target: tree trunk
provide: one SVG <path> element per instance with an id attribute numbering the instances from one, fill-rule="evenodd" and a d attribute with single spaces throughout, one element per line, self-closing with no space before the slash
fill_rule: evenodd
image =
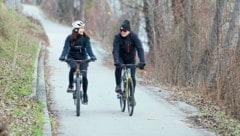
<path id="1" fill-rule="evenodd" d="M 225 48 L 228 47 L 233 46 L 235 45 L 237 41 L 236 42 L 234 38 L 236 37 L 238 30 L 239 29 L 236 29 L 240 24 L 239 25 L 240 21 L 239 23 L 240 17 L 240 0 L 235 0 L 235 4 L 234 9 L 232 13 L 232 17 L 231 20 L 229 24 L 229 28 L 224 42 L 224 46 Z"/>
<path id="2" fill-rule="evenodd" d="M 153 55 L 154 57 L 153 53 L 154 55 L 154 37 L 153 33 L 154 29 L 153 31 L 154 28 L 151 26 L 153 26 L 153 22 L 151 18 L 152 15 L 151 15 L 151 11 L 150 11 L 152 7 L 151 8 L 151 3 L 147 0 L 143 0 L 143 5 L 144 3 L 143 10 L 146 23 L 146 29 L 148 42 L 149 48 L 149 54 L 148 52 L 149 56 L 148 57 Z M 153 62 L 151 58 L 149 61 L 150 64 L 154 64 L 154 60 Z"/>
<path id="3" fill-rule="evenodd" d="M 184 8 L 183 2 L 184 4 L 184 0 L 172 0 L 172 8 L 175 24 L 177 25 L 181 22 L 183 21 L 181 21 L 183 18 L 183 14 L 184 10 L 183 6 Z"/>
<path id="4" fill-rule="evenodd" d="M 209 84 L 209 88 L 210 86 L 211 88 L 216 86 L 216 82 L 217 72 L 219 64 L 219 58 L 221 58 L 219 51 L 221 47 L 221 33 L 222 35 L 221 29 L 220 29 L 223 22 L 223 14 L 227 3 L 226 0 L 219 0 L 216 2 L 217 8 L 216 13 L 214 19 L 213 24 L 212 28 L 213 27 L 210 37 L 211 37 L 210 42 L 210 50 L 212 50 L 212 54 L 210 55 L 214 56 L 211 58 L 212 64 L 212 68 L 211 66 L 210 73 L 208 75 L 207 80 Z"/>
<path id="5" fill-rule="evenodd" d="M 148 38 L 149 46 L 149 52 L 150 56 L 153 56 L 153 58 L 149 58 L 150 62 L 150 64 L 153 64 L 155 73 L 155 77 L 159 80 L 159 64 L 158 66 L 159 56 L 158 42 L 157 39 L 157 33 L 155 29 L 156 25 L 155 24 L 156 19 L 155 14 L 153 9 L 158 1 L 154 1 L 156 2 L 154 4 L 147 0 L 144 0 L 144 9 L 146 24 L 146 29 Z"/>
<path id="6" fill-rule="evenodd" d="M 202 82 L 205 83 L 207 79 L 211 84 L 215 82 L 214 81 L 216 77 L 217 66 L 218 62 L 217 64 L 218 45 L 220 44 L 220 33 L 219 31 L 222 24 L 223 16 L 224 11 L 226 6 L 227 1 L 225 0 L 217 0 L 216 3 L 216 8 L 215 15 L 213 21 L 212 26 L 209 37 L 209 45 L 208 47 L 204 52 L 203 56 L 201 57 L 201 61 L 198 68 L 197 75 L 198 84 Z M 209 70 L 209 67 L 211 67 L 211 70 Z"/>
<path id="7" fill-rule="evenodd" d="M 191 26 L 191 14 L 192 0 L 185 0 L 184 15 L 184 26 L 183 33 L 184 37 L 183 44 L 183 50 L 182 54 L 183 58 L 182 63 L 183 67 L 184 79 L 184 86 L 188 86 L 190 84 L 191 70 L 191 65 L 192 61 L 191 52 L 190 44 L 191 36 L 191 30 L 190 32 Z"/>
<path id="8" fill-rule="evenodd" d="M 164 13 L 163 15 L 164 10 L 164 6 L 161 5 L 160 0 L 155 0 L 154 4 L 154 8 L 153 12 L 154 16 L 154 32 L 155 30 L 154 37 L 154 46 L 155 68 L 157 73 L 156 74 L 158 81 L 161 81 L 161 76 L 160 74 L 165 71 L 160 71 L 162 70 L 166 70 L 162 67 L 161 69 L 161 64 L 163 64 L 163 63 L 160 57 L 161 53 L 161 41 L 163 41 L 164 30 L 164 26 L 163 23 L 164 23 L 163 19 Z"/>
<path id="9" fill-rule="evenodd" d="M 240 28 L 239 26 L 238 35 L 238 40 L 236 50 L 236 54 L 238 62 L 240 62 Z"/>

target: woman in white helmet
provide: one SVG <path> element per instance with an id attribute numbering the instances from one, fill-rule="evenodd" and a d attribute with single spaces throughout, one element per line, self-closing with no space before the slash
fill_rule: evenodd
<path id="1" fill-rule="evenodd" d="M 69 59 L 82 60 L 87 59 L 89 55 L 90 57 L 94 62 L 96 59 L 91 47 L 90 40 L 89 36 L 84 32 L 84 28 L 85 24 L 81 21 L 76 21 L 72 23 L 72 25 L 73 29 L 71 34 L 67 36 L 63 49 L 63 50 L 59 59 L 59 60 L 63 61 L 67 58 Z M 88 64 L 87 63 L 81 65 L 81 70 L 85 70 L 86 71 L 83 75 L 83 103 L 86 104 L 87 104 L 88 100 L 87 91 L 88 84 L 87 73 Z M 72 62 L 68 62 L 69 66 L 70 66 L 69 77 L 69 83 L 68 87 L 67 92 L 71 92 L 74 91 L 73 88 L 73 76 L 76 68 L 76 64 Z"/>

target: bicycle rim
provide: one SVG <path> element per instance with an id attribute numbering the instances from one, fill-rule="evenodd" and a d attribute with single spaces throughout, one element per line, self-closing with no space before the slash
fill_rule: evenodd
<path id="1" fill-rule="evenodd" d="M 129 80 L 128 83 L 128 89 L 129 87 L 128 96 L 129 96 L 128 99 L 127 104 L 128 108 L 128 112 L 129 116 L 132 116 L 134 111 L 134 105 L 135 107 L 134 100 L 134 88 L 132 80 Z"/>
<path id="2" fill-rule="evenodd" d="M 81 98 L 80 93 L 80 82 L 77 82 L 76 85 L 76 115 L 79 116 L 80 116 L 80 96 Z"/>

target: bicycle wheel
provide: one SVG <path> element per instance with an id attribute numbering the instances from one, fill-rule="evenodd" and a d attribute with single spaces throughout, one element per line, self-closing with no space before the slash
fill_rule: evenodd
<path id="1" fill-rule="evenodd" d="M 80 116 L 80 98 L 81 100 L 80 91 L 80 80 L 81 79 L 77 78 L 76 87 L 76 100 L 75 98 L 76 104 L 76 115 L 79 116 Z"/>
<path id="2" fill-rule="evenodd" d="M 120 107 L 122 112 L 126 111 L 125 110 L 126 104 L 125 92 L 124 90 L 122 94 L 118 94 L 118 97 L 120 101 Z M 125 90 L 125 83 L 126 82 L 122 81 L 122 87 L 121 88 Z"/>
<path id="3" fill-rule="evenodd" d="M 134 111 L 135 102 L 133 101 L 135 101 L 134 98 L 134 87 L 132 79 L 129 79 L 128 82 L 128 90 L 129 88 L 128 92 L 128 96 L 129 96 L 127 101 L 128 111 L 129 116 L 132 116 Z"/>

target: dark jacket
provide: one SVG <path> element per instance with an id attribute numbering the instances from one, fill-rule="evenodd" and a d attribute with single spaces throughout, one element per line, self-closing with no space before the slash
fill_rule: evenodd
<path id="1" fill-rule="evenodd" d="M 119 34 L 115 35 L 113 45 L 113 49 L 112 53 L 114 58 L 114 63 L 122 63 L 127 64 L 136 63 L 136 50 L 138 53 L 138 55 L 140 62 L 145 63 L 144 56 L 144 50 L 143 50 L 141 42 L 138 37 L 135 33 L 131 32 L 127 37 L 123 37 Z"/>
<path id="2" fill-rule="evenodd" d="M 93 53 L 92 49 L 90 45 L 90 38 L 84 35 L 82 36 L 83 35 L 78 35 L 77 39 L 75 43 L 71 48 L 70 44 L 71 46 L 70 39 L 70 35 L 66 38 L 63 50 L 61 56 L 67 56 L 67 58 L 78 59 L 80 60 L 87 59 L 88 55 L 91 57 L 95 57 L 95 55 Z"/>

